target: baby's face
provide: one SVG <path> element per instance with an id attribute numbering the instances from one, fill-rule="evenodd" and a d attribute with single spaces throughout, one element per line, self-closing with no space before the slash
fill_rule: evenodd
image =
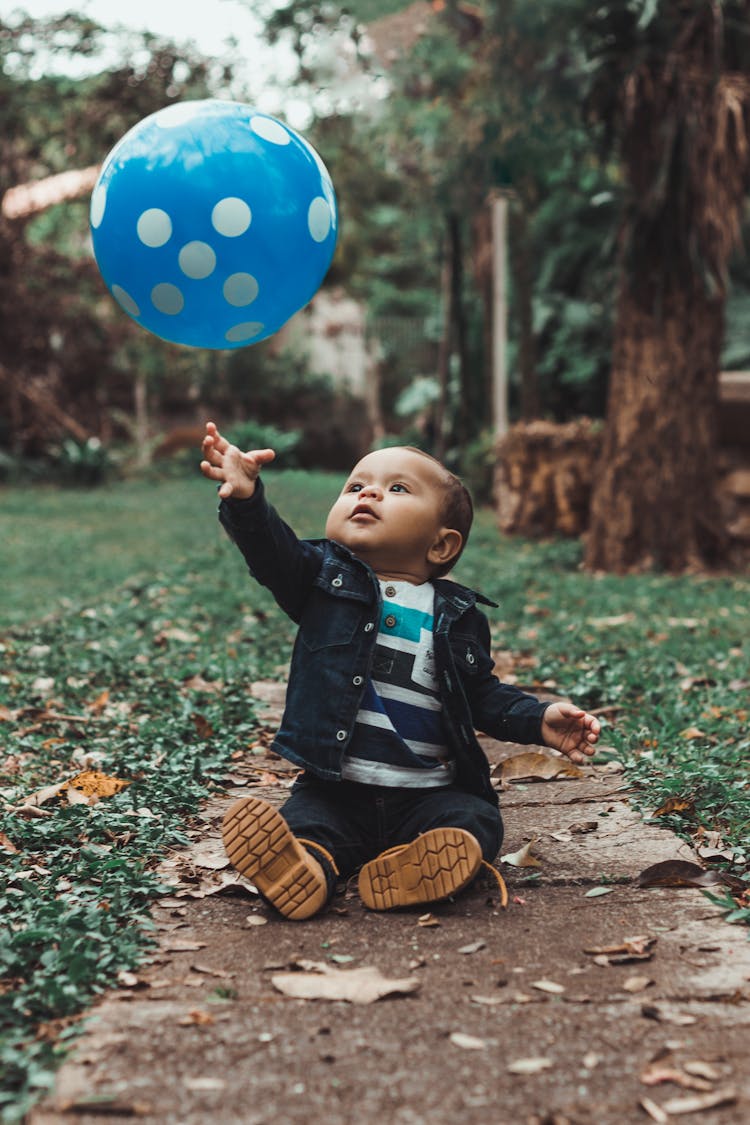
<path id="1" fill-rule="evenodd" d="M 356 465 L 329 514 L 326 526 L 326 536 L 344 545 L 369 564 L 380 576 L 425 582 L 435 568 L 427 555 L 443 529 L 443 510 L 445 489 L 440 466 L 418 453 L 401 448 L 377 450 L 367 455 Z"/>

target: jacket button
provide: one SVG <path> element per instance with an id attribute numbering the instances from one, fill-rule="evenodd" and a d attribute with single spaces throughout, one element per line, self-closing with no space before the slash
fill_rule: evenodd
<path id="1" fill-rule="evenodd" d="M 384 592 L 387 597 L 391 597 L 395 596 L 397 592 L 395 587 L 391 585 L 386 585 Z"/>
<path id="2" fill-rule="evenodd" d="M 336 739 L 339 741 L 344 741 L 347 736 L 347 732 L 344 730 L 339 730 L 336 735 Z"/>
<path id="3" fill-rule="evenodd" d="M 358 675 L 354 677 L 352 682 L 354 686 L 360 686 L 363 682 L 363 677 Z"/>
<path id="4" fill-rule="evenodd" d="M 340 588 L 343 584 L 343 580 L 341 575 L 339 575 L 331 581 L 331 585 L 336 588 Z"/>
<path id="5" fill-rule="evenodd" d="M 374 627 L 374 623 L 373 622 L 369 622 L 365 625 L 364 630 L 367 634 L 368 633 L 372 631 Z"/>
<path id="6" fill-rule="evenodd" d="M 385 618 L 384 623 L 388 628 L 394 628 L 397 622 L 395 616 L 391 614 Z"/>

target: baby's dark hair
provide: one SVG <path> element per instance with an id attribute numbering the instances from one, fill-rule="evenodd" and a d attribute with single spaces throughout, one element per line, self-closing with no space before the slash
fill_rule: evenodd
<path id="1" fill-rule="evenodd" d="M 447 563 L 435 568 L 434 577 L 441 577 L 454 568 L 465 548 L 473 521 L 473 504 L 471 496 L 463 482 L 437 459 L 417 447 L 407 446 L 408 451 L 417 453 L 433 462 L 441 470 L 445 488 L 444 506 L 442 515 L 446 526 L 459 532 L 462 538 L 462 545 L 457 554 Z"/>

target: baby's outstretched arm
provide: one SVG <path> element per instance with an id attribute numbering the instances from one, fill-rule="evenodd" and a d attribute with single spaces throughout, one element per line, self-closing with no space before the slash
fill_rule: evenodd
<path id="1" fill-rule="evenodd" d="M 218 492 L 221 499 L 249 499 L 254 493 L 256 480 L 263 466 L 275 459 L 275 452 L 271 449 L 266 449 L 243 452 L 236 446 L 230 443 L 222 436 L 213 422 L 207 422 L 206 433 L 202 443 L 203 459 L 200 464 L 201 473 L 209 479 L 221 482 Z"/>
<path id="2" fill-rule="evenodd" d="M 542 736 L 545 744 L 567 755 L 573 762 L 583 763 L 586 757 L 594 754 L 600 731 L 600 723 L 596 718 L 570 703 L 561 702 L 551 704 L 544 713 L 542 721 Z"/>

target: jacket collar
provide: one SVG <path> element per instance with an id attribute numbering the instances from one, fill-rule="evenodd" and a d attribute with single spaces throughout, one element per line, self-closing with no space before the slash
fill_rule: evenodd
<path id="1" fill-rule="evenodd" d="M 443 578 L 434 578 L 432 583 L 437 593 L 456 611 L 461 614 L 478 603 L 497 609 L 498 604 L 481 593 L 454 581 Z M 342 557 L 360 567 L 377 583 L 377 577 L 368 564 L 354 555 L 350 549 L 334 540 L 317 539 L 310 542 L 330 551 L 338 557 Z"/>

